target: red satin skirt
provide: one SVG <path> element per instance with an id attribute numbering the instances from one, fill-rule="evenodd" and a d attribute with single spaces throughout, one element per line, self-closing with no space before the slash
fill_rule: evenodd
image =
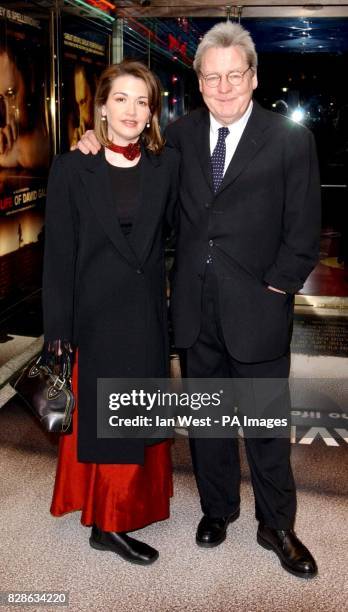
<path id="1" fill-rule="evenodd" d="M 61 435 L 59 443 L 58 461 L 52 501 L 50 511 L 55 516 L 60 516 L 68 512 L 81 511 L 81 523 L 87 526 L 96 525 L 104 531 L 126 532 L 139 529 L 150 523 L 169 518 L 169 500 L 173 493 L 171 457 L 170 453 L 171 441 L 162 442 L 152 446 L 145 447 L 145 456 L 144 465 L 132 464 L 100 464 L 80 462 L 77 459 L 77 404 L 73 416 L 73 433 L 69 435 Z M 77 398 L 77 366 L 73 372 L 73 388 Z"/>

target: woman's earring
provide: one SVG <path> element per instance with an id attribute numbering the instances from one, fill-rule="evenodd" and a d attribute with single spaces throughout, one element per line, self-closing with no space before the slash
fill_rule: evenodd
<path id="1" fill-rule="evenodd" d="M 146 124 L 146 128 L 150 128 L 151 123 L 150 125 L 150 119 L 149 119 Z"/>
<path id="2" fill-rule="evenodd" d="M 102 121 L 106 121 L 107 119 L 105 115 L 102 115 L 101 118 Z"/>

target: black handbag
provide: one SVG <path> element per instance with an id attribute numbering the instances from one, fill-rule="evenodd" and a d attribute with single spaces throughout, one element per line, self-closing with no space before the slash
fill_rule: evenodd
<path id="1" fill-rule="evenodd" d="M 33 413 L 39 420 L 46 431 L 60 433 L 70 433 L 72 430 L 72 416 L 75 403 L 74 396 L 70 386 L 70 378 L 64 377 L 60 377 L 53 372 L 48 366 L 41 363 L 42 359 L 40 355 L 29 362 L 10 382 L 11 385 L 29 407 Z"/>

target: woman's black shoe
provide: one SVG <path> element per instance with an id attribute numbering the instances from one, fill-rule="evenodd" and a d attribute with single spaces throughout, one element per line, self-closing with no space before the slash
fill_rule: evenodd
<path id="1" fill-rule="evenodd" d="M 126 560 L 132 563 L 144 565 L 149 565 L 158 559 L 159 555 L 158 551 L 147 544 L 130 537 L 126 533 L 108 532 L 100 530 L 97 526 L 93 526 L 89 542 L 92 547 L 98 550 L 109 551 L 114 552 Z"/>

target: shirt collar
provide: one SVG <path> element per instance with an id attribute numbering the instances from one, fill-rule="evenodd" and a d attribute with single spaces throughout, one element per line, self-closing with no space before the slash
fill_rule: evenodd
<path id="1" fill-rule="evenodd" d="M 235 130 L 239 128 L 245 127 L 248 120 L 252 111 L 253 105 L 253 101 L 251 100 L 245 112 L 239 120 L 228 125 L 227 126 L 231 132 L 232 129 Z M 212 133 L 218 135 L 218 129 L 221 127 L 225 127 L 220 124 L 211 113 L 209 113 L 210 117 L 210 129 Z"/>

